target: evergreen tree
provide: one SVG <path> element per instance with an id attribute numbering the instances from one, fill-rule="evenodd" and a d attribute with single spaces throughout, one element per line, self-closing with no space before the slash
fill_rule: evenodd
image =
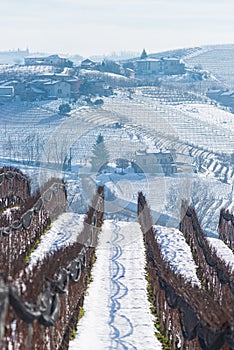
<path id="1" fill-rule="evenodd" d="M 144 59 L 148 57 L 148 56 L 145 49 L 144 48 L 140 57 L 140 59 Z"/>
<path id="2" fill-rule="evenodd" d="M 94 146 L 92 151 L 93 155 L 91 158 L 92 162 L 92 171 L 96 172 L 101 171 L 103 166 L 108 162 L 109 158 L 109 154 L 107 149 L 105 145 L 103 136 L 100 133 L 99 135 Z"/>

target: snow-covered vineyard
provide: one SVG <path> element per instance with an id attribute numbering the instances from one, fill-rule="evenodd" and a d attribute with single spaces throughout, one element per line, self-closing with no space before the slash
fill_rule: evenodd
<path id="1" fill-rule="evenodd" d="M 205 243 L 203 236 L 199 232 L 198 248 L 208 244 L 205 255 L 206 263 L 202 259 L 202 252 L 198 254 L 199 260 L 194 257 L 194 245 L 190 244 L 185 233 L 187 229 L 183 233 L 177 229 L 155 225 L 151 228 L 153 235 L 149 236 L 149 211 L 140 196 L 138 211 L 141 226 L 125 216 L 125 221 L 118 219 L 122 216 L 115 212 L 115 219 L 105 221 L 100 233 L 96 253 L 96 259 L 92 271 L 92 278 L 86 294 L 83 310 L 80 303 L 78 308 L 84 315 L 78 324 L 76 336 L 69 344 L 69 349 L 79 348 L 84 349 L 140 349 L 145 347 L 149 349 L 163 349 L 166 340 L 160 334 L 168 321 L 172 325 L 165 331 L 174 347 L 190 346 L 194 348 L 200 344 L 202 350 L 209 347 L 221 349 L 225 342 L 232 347 L 232 336 L 227 326 L 228 316 L 232 312 L 229 304 L 233 285 L 226 281 L 221 283 L 221 290 L 216 286 L 220 278 L 230 279 L 233 272 L 233 252 L 220 240 L 211 238 Z M 38 318 L 37 306 L 29 303 L 24 305 L 21 295 L 22 289 L 27 296 L 31 288 L 26 279 L 28 274 L 35 280 L 39 270 L 43 270 L 49 280 L 51 274 L 48 262 L 59 261 L 61 254 L 66 254 L 68 263 L 72 255 L 65 253 L 75 246 L 83 247 L 79 254 L 80 260 L 71 260 L 65 269 L 61 267 L 52 283 L 61 294 L 67 290 L 67 301 L 72 298 L 71 290 L 74 282 L 81 281 L 81 271 L 90 266 L 88 240 L 89 234 L 93 237 L 96 220 L 87 221 L 86 216 L 68 212 L 61 215 L 52 224 L 40 241 L 24 269 L 20 269 L 16 278 L 19 296 L 17 296 L 17 289 L 9 289 L 10 296 L 9 302 L 17 314 L 16 320 L 10 324 L 10 333 L 5 339 L 8 348 L 17 348 L 14 338 L 21 345 L 20 334 L 14 333 L 19 318 L 30 324 L 33 319 L 45 326 L 56 327 L 58 314 L 64 323 L 62 304 L 64 299 L 58 294 L 55 304 L 55 310 L 51 309 L 47 316 L 43 312 Z M 213 289 L 204 288 L 204 278 L 215 286 L 222 306 L 214 299 L 209 301 L 209 313 L 217 313 L 212 328 L 209 317 L 204 319 L 201 312 L 198 295 L 206 299 Z M 46 343 L 41 328 L 41 341 L 45 348 L 57 345 L 49 333 Z M 156 330 L 154 324 L 158 320 L 150 312 L 152 300 L 157 306 L 160 328 Z M 149 292 L 146 279 L 146 261 L 148 259 L 150 279 L 152 286 L 151 299 L 149 299 Z M 185 310 L 195 318 L 195 324 L 182 317 L 181 310 Z M 181 228 L 188 227 L 191 214 L 187 210 Z M 42 206 L 53 199 L 47 190 L 43 195 Z M 68 345 L 66 341 L 57 335 L 56 340 L 62 349 Z M 186 299 L 184 287 L 193 293 L 197 297 Z M 98 217 L 93 209 L 101 206 L 93 203 L 89 216 Z M 2 237 L 2 243 L 12 235 L 5 230 Z M 173 306 L 175 295 L 183 300 L 177 306 Z M 32 337 L 26 335 L 27 342 L 37 348 Z M 204 264 L 211 269 L 208 274 L 202 275 Z M 179 313 L 170 313 L 168 307 L 174 309 L 178 306 Z M 64 274 L 66 269 L 72 282 L 68 282 Z M 218 332 L 221 323 L 226 325 L 222 332 Z M 26 219 L 22 219 L 23 227 L 27 230 Z M 152 268 L 152 262 L 159 264 L 157 269 Z M 168 282 L 168 289 L 163 300 L 165 286 Z M 216 263 L 219 271 L 214 280 Z M 181 330 L 178 321 L 178 317 L 184 325 Z M 40 207 L 37 203 L 35 207 L 40 216 Z M 195 330 L 198 323 L 203 330 Z M 72 310 L 68 307 L 66 319 Z M 225 313 L 218 321 L 221 310 Z M 157 287 L 161 292 L 158 300 Z M 33 334 L 37 334 L 36 328 L 33 328 Z M 155 279 L 158 274 L 159 278 L 157 284 Z M 4 288 L 7 293 L 7 287 L 1 282 Z M 195 313 L 190 310 L 191 306 L 195 309 Z M 77 269 L 82 263 L 79 274 Z M 210 339 L 210 332 L 215 335 Z M 12 220 L 8 210 L 8 218 Z M 14 270 L 9 270 L 10 276 Z M 157 247 L 158 253 L 153 252 Z M 88 231 L 84 226 L 88 224 Z M 193 236 L 193 229 L 189 233 Z M 45 263 L 48 267 L 45 272 Z M 21 279 L 25 281 L 22 286 Z M 145 249 L 143 236 L 146 243 Z M 33 229 L 37 228 L 33 223 Z M 158 335 L 156 339 L 154 331 Z"/>
<path id="2" fill-rule="evenodd" d="M 192 66 L 197 65 L 201 65 L 203 68 L 213 72 L 214 75 L 222 81 L 229 87 L 233 89 L 234 83 L 233 68 L 233 52 L 234 48 L 233 45 L 218 45 L 216 46 L 208 46 L 196 51 L 192 54 L 185 56 L 184 59 L 187 64 Z M 225 64 L 220 65 L 219 62 L 225 62 Z M 219 57 L 219 60 L 216 58 Z"/>
<path id="3" fill-rule="evenodd" d="M 113 96 L 103 98 L 103 106 L 90 106 L 75 102 L 67 115 L 59 113 L 58 108 L 62 101 L 11 102 L 0 107 L 0 163 L 3 168 L 0 172 L 1 201 L 0 236 L 2 255 L 1 259 L 0 300 L 0 346 L 3 350 L 12 349 L 74 349 L 95 350 L 112 349 L 157 350 L 161 349 L 216 350 L 234 349 L 233 317 L 234 229 L 233 157 L 234 147 L 234 115 L 201 94 L 149 86 L 117 90 Z M 177 171 L 167 176 L 161 173 L 150 173 L 142 166 L 143 172 L 137 172 L 131 165 L 137 152 L 154 149 L 162 151 L 168 150 L 173 154 Z M 104 136 L 104 143 L 109 155 L 109 163 L 100 171 L 92 171 L 92 150 L 99 135 Z M 117 166 L 119 158 L 127 161 L 126 167 Z M 28 189 L 23 198 L 22 189 Z"/>

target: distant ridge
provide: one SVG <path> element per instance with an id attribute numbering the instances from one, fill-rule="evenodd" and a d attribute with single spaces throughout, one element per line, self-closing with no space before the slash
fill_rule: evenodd
<path id="1" fill-rule="evenodd" d="M 183 48 L 170 50 L 154 53 L 148 55 L 149 58 L 156 58 L 167 57 L 183 59 L 187 67 L 192 68 L 196 67 L 202 69 L 209 71 L 217 80 L 228 89 L 234 89 L 234 44 L 226 44 L 206 45 L 198 47 Z"/>
<path id="2" fill-rule="evenodd" d="M 200 53 L 198 52 L 202 51 L 202 47 L 193 47 L 191 48 L 186 48 L 178 49 L 163 51 L 162 52 L 149 54 L 148 57 L 153 58 L 169 57 L 176 58 L 184 58 L 182 57 L 195 53 Z"/>
<path id="3" fill-rule="evenodd" d="M 229 43 L 231 44 L 225 44 L 205 45 L 199 46 L 186 48 L 182 48 L 174 49 L 147 54 L 149 55 L 147 56 L 153 58 L 168 57 L 185 58 L 191 55 L 193 56 L 198 55 L 203 52 L 206 51 L 214 50 L 233 49 L 234 47 L 234 43 Z"/>
<path id="4" fill-rule="evenodd" d="M 198 66 L 210 72 L 221 82 L 229 89 L 234 89 L 234 44 L 227 44 L 223 45 L 215 45 L 205 46 L 201 47 L 201 50 L 189 55 L 189 54 L 185 55 L 182 57 L 186 64 L 188 66 L 192 68 Z"/>

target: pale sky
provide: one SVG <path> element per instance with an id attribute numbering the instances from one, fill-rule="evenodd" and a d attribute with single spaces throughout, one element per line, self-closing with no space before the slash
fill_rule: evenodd
<path id="1" fill-rule="evenodd" d="M 0 51 L 19 48 L 24 50 L 27 46 L 31 52 L 66 53 L 75 53 L 85 56 L 123 51 L 136 51 L 141 52 L 144 47 L 148 53 L 150 53 L 171 49 L 212 44 L 234 43 L 234 0 L 228 0 L 171 0 L 6 0 L 0 0 L 0 30 L 1 34 Z"/>

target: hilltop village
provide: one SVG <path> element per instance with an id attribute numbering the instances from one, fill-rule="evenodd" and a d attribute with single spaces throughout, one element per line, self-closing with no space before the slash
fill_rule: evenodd
<path id="1" fill-rule="evenodd" d="M 152 83 L 157 83 L 157 80 L 160 76 L 185 74 L 185 65 L 180 58 L 162 57 L 158 59 L 148 57 L 144 49 L 141 57 L 133 60 L 117 62 L 112 60 L 104 60 L 100 62 L 96 62 L 87 58 L 76 64 L 72 61 L 66 58 L 61 57 L 57 54 L 46 56 L 25 56 L 23 64 L 8 65 L 0 64 L 0 103 L 11 101 L 13 99 L 19 99 L 23 101 L 30 101 L 61 98 L 67 98 L 72 100 L 76 100 L 81 96 L 108 96 L 113 93 L 113 89 L 117 87 L 130 87 L 144 84 L 148 79 Z"/>

